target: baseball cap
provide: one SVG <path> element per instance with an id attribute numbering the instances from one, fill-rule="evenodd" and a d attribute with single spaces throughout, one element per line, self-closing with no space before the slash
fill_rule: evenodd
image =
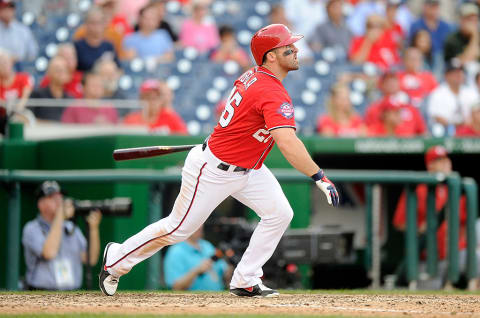
<path id="1" fill-rule="evenodd" d="M 442 158 L 444 158 L 448 157 L 448 153 L 444 146 L 438 145 L 437 145 L 429 148 L 425 154 L 425 163 L 427 167 L 432 161 Z"/>
<path id="2" fill-rule="evenodd" d="M 46 196 L 48 196 L 55 193 L 62 193 L 61 189 L 59 185 L 56 181 L 44 181 L 37 189 L 35 192 L 35 197 L 36 195 L 37 200 Z"/>
<path id="3" fill-rule="evenodd" d="M 152 90 L 159 90 L 160 88 L 160 83 L 158 80 L 154 79 L 148 79 L 144 81 L 140 87 L 140 94 L 142 94 Z"/>
<path id="4" fill-rule="evenodd" d="M 463 17 L 473 15 L 479 15 L 479 10 L 476 4 L 472 3 L 465 3 L 461 5 L 459 11 L 460 12 L 460 16 Z"/>
<path id="5" fill-rule="evenodd" d="M 0 8 L 11 7 L 15 7 L 15 2 L 12 0 L 0 0 Z"/>
<path id="6" fill-rule="evenodd" d="M 445 67 L 445 73 L 456 70 L 463 70 L 463 65 L 461 61 L 457 58 L 454 58 L 446 62 Z"/>

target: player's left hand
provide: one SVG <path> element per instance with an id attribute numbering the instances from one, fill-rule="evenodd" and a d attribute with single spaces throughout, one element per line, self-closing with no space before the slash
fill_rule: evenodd
<path id="1" fill-rule="evenodd" d="M 327 202 L 335 207 L 338 206 L 339 202 L 339 196 L 334 184 L 325 176 L 324 172 L 320 169 L 318 173 L 311 177 L 314 179 L 314 180 L 318 188 L 325 194 L 327 198 Z"/>

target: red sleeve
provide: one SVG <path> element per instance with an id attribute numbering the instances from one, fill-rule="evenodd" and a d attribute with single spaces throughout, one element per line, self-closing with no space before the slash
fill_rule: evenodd
<path id="1" fill-rule="evenodd" d="M 393 221 L 393 225 L 398 229 L 402 229 L 405 227 L 406 219 L 406 193 L 407 192 L 403 191 L 399 199 L 394 215 Z"/>
<path id="2" fill-rule="evenodd" d="M 363 37 L 354 37 L 351 41 L 350 46 L 349 53 L 348 55 L 350 59 L 357 53 L 361 46 L 363 42 Z"/>
<path id="3" fill-rule="evenodd" d="M 275 91 L 271 91 L 267 93 L 263 93 L 262 97 L 262 101 L 258 110 L 262 113 L 268 130 L 284 127 L 290 127 L 296 129 L 294 115 L 294 109 L 292 104 L 287 94 L 284 92 L 277 90 Z"/>
<path id="4" fill-rule="evenodd" d="M 186 125 L 182 118 L 176 113 L 172 111 L 171 116 L 171 120 L 169 124 L 170 129 L 172 134 L 181 134 L 186 135 L 188 134 Z"/>
<path id="5" fill-rule="evenodd" d="M 431 93 L 438 85 L 438 83 L 435 77 L 432 73 L 427 73 L 428 77 L 427 76 L 428 84 L 428 93 Z"/>
<path id="6" fill-rule="evenodd" d="M 415 118 L 415 132 L 418 134 L 423 134 L 426 132 L 427 128 L 426 129 L 426 124 L 421 114 L 418 110 L 418 109 L 412 106 L 411 108 L 414 114 Z"/>
<path id="7" fill-rule="evenodd" d="M 427 189 L 426 185 L 421 184 L 416 187 L 417 201 L 417 226 L 421 226 L 425 222 L 426 216 L 426 205 Z M 407 192 L 403 191 L 397 204 L 395 212 L 393 221 L 393 225 L 397 228 L 404 228 L 406 225 L 406 193 Z"/>
<path id="8" fill-rule="evenodd" d="M 317 122 L 317 130 L 320 134 L 321 133 L 327 128 L 330 128 L 331 130 L 335 130 L 335 128 L 333 125 L 333 123 L 330 117 L 326 115 L 320 116 Z"/>

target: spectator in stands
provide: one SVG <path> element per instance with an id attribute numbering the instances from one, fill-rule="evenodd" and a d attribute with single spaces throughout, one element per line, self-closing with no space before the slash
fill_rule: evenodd
<path id="1" fill-rule="evenodd" d="M 212 61 L 223 63 L 229 60 L 232 60 L 238 63 L 243 69 L 247 69 L 250 65 L 249 58 L 247 54 L 238 44 L 235 37 L 235 31 L 230 25 L 224 25 L 219 28 L 220 46 L 213 51 L 210 57 Z"/>
<path id="2" fill-rule="evenodd" d="M 469 116 L 471 112 L 471 106 L 479 101 L 479 93 L 474 88 L 464 85 L 464 72 L 462 64 L 459 59 L 453 59 L 447 63 L 445 71 L 445 81 L 436 88 L 430 95 L 427 106 L 427 110 L 429 118 L 436 127 L 443 127 L 444 130 L 434 131 L 434 135 L 448 135 L 453 136 L 455 132 L 455 126 L 466 122 L 468 125 Z"/>
<path id="3" fill-rule="evenodd" d="M 67 68 L 69 76 L 69 80 L 64 86 L 64 90 L 66 93 L 74 98 L 82 98 L 83 94 L 82 79 L 82 72 L 77 69 L 78 62 L 76 53 L 74 45 L 70 43 L 63 43 L 58 46 L 56 55 L 64 58 L 67 63 Z M 47 71 L 47 73 L 40 83 L 40 87 L 44 88 L 48 86 L 50 80 Z"/>
<path id="4" fill-rule="evenodd" d="M 23 228 L 22 240 L 26 265 L 26 288 L 32 290 L 71 290 L 80 288 L 83 280 L 82 264 L 86 264 L 88 259 L 91 267 L 97 263 L 100 248 L 99 227 L 101 220 L 101 212 L 97 210 L 91 211 L 86 219 L 89 229 L 89 248 L 87 252 L 87 242 L 80 229 L 69 219 L 73 217 L 75 212 L 71 200 L 64 200 L 58 183 L 54 181 L 44 181 L 36 192 L 39 215 L 33 220 L 29 221 Z"/>
<path id="5" fill-rule="evenodd" d="M 367 18 L 371 15 L 377 15 L 384 16 L 386 13 L 386 5 L 389 3 L 394 3 L 399 2 L 394 0 L 362 0 L 355 4 L 355 5 L 347 20 L 347 27 L 353 32 L 354 36 L 360 36 L 364 35 L 366 31 L 365 28 Z M 401 26 L 403 30 L 407 31 L 412 23 L 413 21 L 413 16 L 408 6 L 404 2 L 400 2 L 397 10 L 395 19 Z"/>
<path id="6" fill-rule="evenodd" d="M 114 48 L 111 42 L 105 40 L 104 35 L 105 30 L 104 15 L 100 9 L 94 7 L 88 11 L 85 20 L 85 37 L 74 42 L 77 55 L 78 64 L 77 69 L 81 71 L 90 71 L 92 68 L 96 60 L 105 56 L 109 56 L 115 59 L 118 64 L 118 60 Z"/>
<path id="7" fill-rule="evenodd" d="M 62 119 L 62 123 L 87 124 L 115 124 L 118 118 L 116 109 L 112 106 L 100 100 L 105 97 L 105 89 L 103 83 L 103 79 L 101 75 L 92 72 L 84 74 L 83 82 L 84 90 L 84 96 L 85 100 L 80 101 L 70 106 L 63 112 Z"/>
<path id="8" fill-rule="evenodd" d="M 94 66 L 93 71 L 101 76 L 103 80 L 104 86 L 104 99 L 124 99 L 126 98 L 122 91 L 119 90 L 118 85 L 119 80 L 123 72 L 113 60 L 109 58 L 102 58 L 97 61 Z"/>
<path id="9" fill-rule="evenodd" d="M 385 31 L 395 44 L 398 50 L 402 50 L 404 40 L 405 38 L 405 34 L 403 29 L 401 25 L 397 22 L 396 18 L 398 9 L 403 0 L 387 0 L 385 15 L 386 17 L 386 26 Z"/>
<path id="10" fill-rule="evenodd" d="M 425 122 L 418 108 L 409 104 L 408 96 L 400 90 L 400 85 L 398 77 L 395 72 L 390 71 L 383 74 L 379 81 L 379 87 L 383 95 L 380 99 L 371 104 L 367 109 L 365 113 L 365 121 L 370 130 L 371 127 L 382 127 L 384 119 L 384 114 L 385 110 L 398 111 L 401 121 L 401 126 L 399 134 L 403 136 L 408 135 L 412 136 L 417 135 L 417 136 L 426 134 L 427 131 Z"/>
<path id="11" fill-rule="evenodd" d="M 351 41 L 352 35 L 351 31 L 346 27 L 343 12 L 343 8 L 344 0 L 329 0 L 326 5 L 326 8 L 328 16 L 328 20 L 317 27 L 311 38 L 310 45 L 314 51 L 318 52 L 326 47 L 330 47 L 342 52 L 345 57 L 347 55 Z"/>
<path id="12" fill-rule="evenodd" d="M 0 0 L 0 47 L 10 53 L 15 63 L 25 61 L 31 61 L 35 59 L 38 53 L 38 45 L 30 29 L 15 19 L 15 1 L 11 0 Z"/>
<path id="13" fill-rule="evenodd" d="M 423 127 L 423 130 L 419 131 L 410 121 L 404 119 L 405 114 L 410 114 L 413 112 L 407 106 L 399 103 L 393 99 L 384 99 L 379 106 L 380 120 L 371 125 L 368 126 L 368 134 L 373 137 L 412 137 L 419 136 L 425 133 L 425 124 L 421 116 L 416 114 L 418 119 Z"/>
<path id="14" fill-rule="evenodd" d="M 358 137 L 366 135 L 366 127 L 362 119 L 355 111 L 352 106 L 350 99 L 350 90 L 348 86 L 344 84 L 334 84 L 331 89 L 330 96 L 327 102 L 327 114 L 320 116 L 317 125 L 317 130 L 321 135 L 331 137 Z"/>
<path id="15" fill-rule="evenodd" d="M 35 89 L 31 95 L 31 98 L 38 99 L 55 99 L 72 98 L 65 90 L 65 86 L 70 78 L 67 62 L 63 57 L 57 55 L 50 60 L 47 72 L 49 80 L 48 86 Z M 63 108 L 48 106 L 37 106 L 32 109 L 34 114 L 37 119 L 51 121 L 60 121 Z"/>
<path id="16" fill-rule="evenodd" d="M 471 108 L 470 124 L 464 124 L 460 126 L 456 129 L 456 136 L 459 137 L 480 137 L 480 103 L 475 103 Z"/>
<path id="17" fill-rule="evenodd" d="M 123 16 L 114 14 L 117 0 L 95 0 L 97 6 L 92 9 L 101 12 L 102 18 L 102 22 L 103 38 L 112 44 L 115 50 L 116 55 L 121 59 L 125 59 L 125 52 L 123 48 L 123 40 L 125 35 L 131 33 L 132 31 L 125 18 L 121 18 Z M 73 37 L 76 41 L 86 38 L 87 30 L 86 20 L 85 23 L 78 27 Z"/>
<path id="18" fill-rule="evenodd" d="M 34 84 L 32 78 L 29 74 L 20 72 L 15 72 L 13 65 L 14 61 L 11 55 L 6 51 L 0 48 L 0 102 L 5 102 L 10 105 L 11 109 L 12 110 L 19 113 L 23 113 L 25 108 L 26 103 L 33 89 Z"/>
<path id="19" fill-rule="evenodd" d="M 209 9 L 204 0 L 195 0 L 192 4 L 192 13 L 191 17 L 183 22 L 179 36 L 182 46 L 187 47 L 194 47 L 201 53 L 206 53 L 219 45 L 219 39 L 217 27 L 214 22 L 207 18 Z"/>
<path id="20" fill-rule="evenodd" d="M 433 55 L 438 55 L 443 53 L 444 44 L 445 40 L 450 32 L 451 32 L 451 28 L 448 23 L 440 19 L 439 13 L 440 5 L 439 0 L 425 0 L 423 7 L 422 16 L 416 21 L 411 25 L 409 38 L 412 39 L 415 34 L 420 30 L 425 30 L 429 32 L 432 43 L 432 50 Z"/>
<path id="21" fill-rule="evenodd" d="M 105 20 L 107 23 L 107 28 L 111 26 L 114 29 L 123 36 L 129 34 L 133 32 L 133 30 L 127 19 L 126 15 L 118 11 L 118 0 L 95 0 L 95 5 L 100 6 L 105 16 Z"/>
<path id="22" fill-rule="evenodd" d="M 421 106 L 424 100 L 438 84 L 434 76 L 431 72 L 423 70 L 423 58 L 420 50 L 414 47 L 408 47 L 404 53 L 403 62 L 404 70 L 400 71 L 397 73 L 400 85 L 400 89 L 406 93 L 410 98 L 412 105 L 419 107 Z"/>
<path id="23" fill-rule="evenodd" d="M 160 22 L 158 27 L 159 29 L 167 31 L 173 43 L 178 41 L 178 36 L 171 26 L 169 22 L 165 20 L 166 10 L 166 4 L 167 0 L 150 0 L 150 2 L 156 9 L 157 7 L 157 13 L 159 17 Z"/>
<path id="24" fill-rule="evenodd" d="M 445 260 L 447 253 L 447 226 L 446 217 L 444 213 L 449 197 L 447 184 L 438 184 L 435 189 L 435 210 L 437 214 L 437 219 L 441 220 L 436 232 L 437 242 L 437 253 L 439 260 Z M 428 172 L 435 174 L 441 173 L 448 176 L 452 171 L 452 163 L 444 146 L 437 145 L 429 148 L 425 154 L 425 164 Z M 424 236 L 427 226 L 426 222 L 427 216 L 427 200 L 428 188 L 426 184 L 419 184 L 416 188 L 417 207 L 416 211 L 417 217 L 417 228 L 419 233 Z M 460 251 L 460 269 L 464 271 L 466 263 L 466 246 L 467 242 L 466 233 L 466 199 L 462 195 L 459 205 L 459 211 L 460 225 L 458 246 Z M 393 221 L 395 228 L 401 231 L 406 231 L 406 194 L 404 191 L 401 195 L 396 208 Z M 439 275 L 445 282 L 446 274 L 446 265 L 443 261 L 439 267 L 440 271 Z M 425 247 L 424 238 L 420 238 L 420 242 L 422 251 Z"/>
<path id="25" fill-rule="evenodd" d="M 314 34 L 316 28 L 327 20 L 324 0 L 284 0 L 283 3 L 287 20 L 290 21 L 291 28 L 300 34 L 304 35 L 306 41 L 309 42 Z"/>
<path id="26" fill-rule="evenodd" d="M 166 83 L 153 79 L 149 79 L 144 81 L 140 88 L 140 98 L 144 103 L 144 108 L 140 111 L 131 113 L 126 116 L 123 121 L 123 124 L 134 126 L 147 126 L 151 131 L 168 134 L 187 134 L 186 126 L 183 120 L 175 111 L 172 105 L 173 95 Z"/>
<path id="27" fill-rule="evenodd" d="M 153 58 L 156 62 L 163 63 L 172 61 L 174 57 L 173 50 L 173 43 L 167 31 L 158 28 L 160 21 L 157 8 L 152 5 L 148 5 L 140 10 L 139 23 L 139 30 L 125 37 L 124 41 L 124 45 L 126 52 L 126 58 L 131 59 L 137 57 L 144 59 L 147 58 Z"/>
<path id="28" fill-rule="evenodd" d="M 385 30 L 385 21 L 383 17 L 376 15 L 370 15 L 367 20 L 366 31 L 365 36 L 355 37 L 352 40 L 349 55 L 352 62 L 356 64 L 361 64 L 367 62 L 373 63 L 383 70 L 388 69 L 400 61 L 396 44 Z"/>
<path id="29" fill-rule="evenodd" d="M 476 4 L 470 3 L 463 3 L 460 8 L 460 16 L 459 29 L 448 36 L 445 42 L 444 53 L 445 62 L 455 58 L 459 59 L 464 66 L 468 69 L 471 63 L 477 65 L 480 60 L 480 46 L 479 23 L 479 10 Z"/>
<path id="30" fill-rule="evenodd" d="M 443 55 L 439 54 L 434 55 L 432 45 L 432 40 L 429 32 L 425 30 L 419 30 L 413 35 L 410 46 L 419 49 L 423 57 L 424 65 L 424 70 L 429 70 L 433 72 L 437 78 L 443 77 L 443 65 L 444 67 L 443 59 Z"/>
<path id="31" fill-rule="evenodd" d="M 269 17 L 269 24 L 281 24 L 286 25 L 293 33 L 297 32 L 292 27 L 286 16 L 284 7 L 279 4 L 272 5 Z M 297 48 L 298 52 L 297 58 L 302 62 L 309 62 L 313 61 L 313 53 L 308 45 L 306 40 L 301 40 L 294 43 Z"/>
<path id="32" fill-rule="evenodd" d="M 215 248 L 212 244 L 203 238 L 203 225 L 185 241 L 170 247 L 167 251 L 164 262 L 165 276 L 165 281 L 168 287 L 174 290 L 190 290 L 217 291 L 224 290 L 232 275 L 233 271 L 233 267 L 225 262 L 223 259 L 215 260 L 211 258 L 216 254 Z"/>

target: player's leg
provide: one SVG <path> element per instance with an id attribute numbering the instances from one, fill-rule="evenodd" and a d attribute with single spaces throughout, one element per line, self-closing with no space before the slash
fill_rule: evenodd
<path id="1" fill-rule="evenodd" d="M 264 165 L 259 169 L 250 173 L 248 184 L 239 192 L 232 194 L 233 197 L 252 209 L 259 215 L 261 219 L 252 236 L 248 247 L 242 257 L 234 272 L 230 286 L 234 289 L 237 288 L 247 288 L 258 285 L 262 286 L 260 277 L 263 276 L 262 267 L 272 255 L 285 231 L 288 227 L 293 215 L 293 211 L 278 182 L 269 169 Z"/>
<path id="2" fill-rule="evenodd" d="M 186 239 L 203 224 L 210 214 L 222 201 L 246 182 L 246 177 L 243 181 L 236 178 L 232 179 L 220 178 L 215 174 L 214 167 L 210 167 L 205 161 L 201 153 L 201 148 L 195 148 L 189 153 L 182 172 L 182 185 L 172 210 L 169 216 L 151 224 L 135 235 L 131 237 L 121 244 L 114 243 L 106 247 L 105 263 L 104 270 L 118 281 L 119 277 L 129 272 L 133 266 L 151 256 L 163 247 Z M 109 295 L 113 293 L 103 291 Z"/>

